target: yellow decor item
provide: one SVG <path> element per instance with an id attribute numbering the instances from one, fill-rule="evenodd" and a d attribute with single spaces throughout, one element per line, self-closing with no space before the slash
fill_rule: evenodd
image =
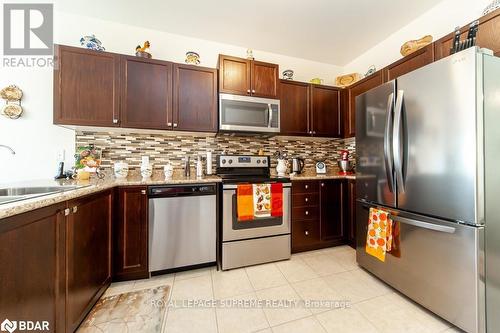
<path id="1" fill-rule="evenodd" d="M 426 46 L 432 42 L 433 41 L 433 37 L 431 35 L 427 35 L 417 40 L 411 40 L 405 43 L 401 46 L 400 53 L 404 56 L 406 56 Z"/>
<path id="2" fill-rule="evenodd" d="M 362 79 L 362 75 L 358 73 L 350 73 L 352 74 L 348 74 L 336 77 L 335 82 L 336 86 L 343 87 L 349 86 L 350 85 Z"/>
<path id="3" fill-rule="evenodd" d="M 147 58 L 152 58 L 152 55 L 148 52 L 150 47 L 150 42 L 146 40 L 141 48 L 141 45 L 137 45 L 136 49 L 136 56 Z"/>

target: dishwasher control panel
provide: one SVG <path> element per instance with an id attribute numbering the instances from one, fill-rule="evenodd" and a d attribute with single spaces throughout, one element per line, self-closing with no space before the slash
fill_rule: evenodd
<path id="1" fill-rule="evenodd" d="M 148 192 L 150 197 L 169 197 L 184 196 L 188 196 L 195 195 L 193 196 L 206 195 L 215 195 L 217 192 L 217 186 L 214 184 L 204 184 L 202 185 L 170 185 L 150 186 Z"/>

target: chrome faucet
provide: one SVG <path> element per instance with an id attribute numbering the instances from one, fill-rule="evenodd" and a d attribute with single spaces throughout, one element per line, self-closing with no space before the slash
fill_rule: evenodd
<path id="1" fill-rule="evenodd" d="M 15 152 L 10 146 L 9 148 L 9 146 L 0 144 L 0 148 L 4 148 L 10 151 L 12 155 L 13 154 L 14 156 Z"/>
<path id="2" fill-rule="evenodd" d="M 190 157 L 188 156 L 186 156 L 184 160 L 184 177 L 190 178 Z"/>

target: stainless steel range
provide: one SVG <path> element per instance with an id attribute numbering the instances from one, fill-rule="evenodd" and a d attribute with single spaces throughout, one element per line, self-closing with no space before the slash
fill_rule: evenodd
<path id="1" fill-rule="evenodd" d="M 291 218 L 291 184 L 289 178 L 270 177 L 270 158 L 266 156 L 228 155 L 219 155 L 217 159 L 217 173 L 223 181 L 222 218 L 222 270 L 281 260 L 290 258 L 291 252 L 290 222 Z M 237 193 L 238 185 L 245 184 L 273 184 L 282 183 L 282 216 L 274 216 L 256 217 L 243 221 L 238 220 L 237 205 Z"/>

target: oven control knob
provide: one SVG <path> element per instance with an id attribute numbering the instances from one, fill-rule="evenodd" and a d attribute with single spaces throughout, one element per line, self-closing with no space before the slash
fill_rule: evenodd
<path id="1" fill-rule="evenodd" d="M 226 160 L 224 159 L 222 159 L 222 164 L 225 164 L 226 162 Z"/>
<path id="2" fill-rule="evenodd" d="M 263 164 L 267 164 L 267 159 L 263 159 L 262 162 Z"/>
<path id="3" fill-rule="evenodd" d="M 261 160 L 257 160 L 257 164 L 260 164 L 261 162 Z"/>
<path id="4" fill-rule="evenodd" d="M 227 162 L 230 164 L 234 163 L 233 162 L 233 160 L 231 159 Z"/>

